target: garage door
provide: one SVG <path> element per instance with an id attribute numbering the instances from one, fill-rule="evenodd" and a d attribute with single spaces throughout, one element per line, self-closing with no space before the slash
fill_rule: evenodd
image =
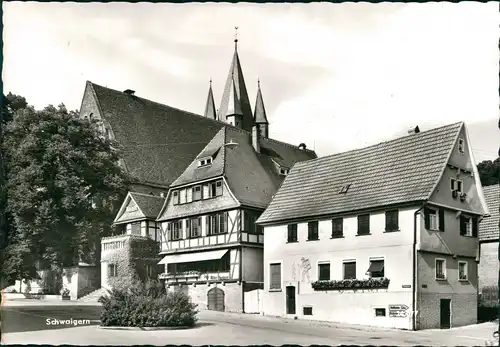
<path id="1" fill-rule="evenodd" d="M 223 290 L 219 288 L 213 288 L 208 291 L 207 297 L 208 295 L 208 310 L 223 311 L 224 311 L 224 298 L 225 294 Z"/>

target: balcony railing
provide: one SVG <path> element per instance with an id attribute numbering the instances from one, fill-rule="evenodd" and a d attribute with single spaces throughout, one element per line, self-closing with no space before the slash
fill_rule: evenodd
<path id="1" fill-rule="evenodd" d="M 138 235 L 124 234 L 120 234 L 122 235 L 118 235 L 106 237 L 101 238 L 101 251 L 108 251 L 113 250 L 120 249 L 125 247 L 126 243 L 130 238 L 143 239 L 147 239 L 147 237 L 142 236 Z"/>
<path id="2" fill-rule="evenodd" d="M 159 279 L 165 279 L 168 281 L 173 281 L 178 282 L 179 280 L 190 281 L 199 281 L 220 280 L 224 280 L 231 279 L 229 271 L 225 272 L 213 272 L 191 271 L 186 271 L 184 272 L 175 272 L 163 273 L 159 275 Z"/>

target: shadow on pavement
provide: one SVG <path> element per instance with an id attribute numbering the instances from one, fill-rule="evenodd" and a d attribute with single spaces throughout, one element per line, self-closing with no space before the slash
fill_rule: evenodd
<path id="1" fill-rule="evenodd" d="M 63 329 L 100 324 L 100 317 L 101 307 L 91 306 L 33 306 L 1 307 L 1 322 L 2 334 L 9 333 L 48 330 Z"/>

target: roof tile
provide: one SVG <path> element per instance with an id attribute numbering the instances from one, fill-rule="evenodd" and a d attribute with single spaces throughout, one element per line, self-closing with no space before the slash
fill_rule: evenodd
<path id="1" fill-rule="evenodd" d="M 497 185 L 492 185 L 483 187 L 484 196 L 489 209 L 490 216 L 483 219 L 479 225 L 479 230 L 478 234 L 479 238 L 479 241 L 490 241 L 499 239 L 499 226 L 500 190 L 500 185 L 496 184 Z"/>

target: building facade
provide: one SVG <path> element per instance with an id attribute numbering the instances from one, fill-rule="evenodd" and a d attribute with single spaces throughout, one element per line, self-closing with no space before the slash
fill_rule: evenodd
<path id="1" fill-rule="evenodd" d="M 406 329 L 444 328 L 476 323 L 478 276 L 477 268 L 478 226 L 487 209 L 470 147 L 465 124 L 458 123 L 421 133 L 417 130 L 405 137 L 366 148 L 296 164 L 257 223 L 264 227 L 264 314 Z"/>
<path id="2" fill-rule="evenodd" d="M 485 198 L 489 208 L 489 212 L 490 216 L 486 217 L 479 227 L 480 262 L 479 263 L 479 291 L 482 303 L 489 306 L 494 305 L 498 305 L 498 285 L 499 263 L 498 257 L 499 237 L 499 213 L 500 187 L 499 184 L 483 187 Z"/>

